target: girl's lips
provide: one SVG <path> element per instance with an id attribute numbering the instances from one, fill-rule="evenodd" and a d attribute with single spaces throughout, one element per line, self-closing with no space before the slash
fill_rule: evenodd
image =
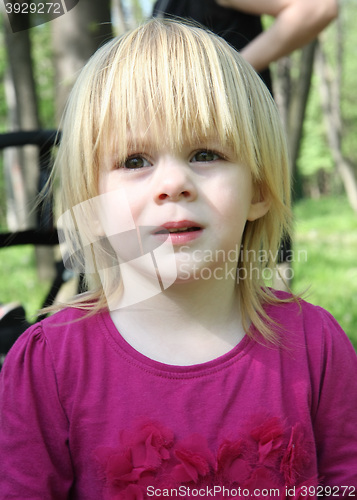
<path id="1" fill-rule="evenodd" d="M 162 240 L 162 241 L 166 241 L 169 236 L 172 245 L 184 244 L 194 240 L 200 237 L 203 232 L 203 228 L 197 223 L 193 221 L 183 220 L 181 221 L 174 221 L 168 222 L 160 226 L 157 231 L 154 232 L 154 236 Z"/>

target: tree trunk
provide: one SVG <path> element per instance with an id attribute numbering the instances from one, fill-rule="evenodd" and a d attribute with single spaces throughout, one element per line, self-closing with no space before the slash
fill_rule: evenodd
<path id="1" fill-rule="evenodd" d="M 297 176 L 297 167 L 296 167 L 300 146 L 302 135 L 303 125 L 308 98 L 311 85 L 311 81 L 313 70 L 314 57 L 317 41 L 315 40 L 303 48 L 301 52 L 301 56 L 299 66 L 299 76 L 294 91 L 291 96 L 288 117 L 288 130 L 290 153 L 293 171 L 293 176 Z"/>
<path id="2" fill-rule="evenodd" d="M 112 0 L 112 26 L 116 36 L 120 36 L 130 29 L 130 23 L 128 22 L 122 0 Z"/>
<path id="3" fill-rule="evenodd" d="M 274 96 L 278 106 L 287 135 L 290 157 L 291 176 L 293 187 L 293 194 L 296 199 L 302 197 L 302 190 L 300 178 L 297 166 L 297 161 L 299 153 L 302 135 L 304 119 L 311 82 L 313 67 L 314 54 L 316 46 L 315 40 L 300 51 L 300 57 L 298 65 L 298 78 L 292 78 L 294 59 L 290 56 L 280 59 L 277 63 L 277 70 L 276 77 L 274 81 Z"/>
<path id="4" fill-rule="evenodd" d="M 291 57 L 287 56 L 280 59 L 276 62 L 276 75 L 273 79 L 273 90 L 274 98 L 278 106 L 282 122 L 285 130 L 288 130 L 290 97 L 291 97 L 291 73 L 290 69 L 291 63 Z"/>
<path id="5" fill-rule="evenodd" d="M 14 33 L 5 21 L 5 40 L 8 56 L 9 72 L 6 81 L 6 96 L 8 104 L 10 130 L 35 130 L 39 128 L 39 123 L 37 99 L 32 67 L 31 52 L 31 45 L 29 35 L 29 17 L 25 15 L 12 14 L 12 26 L 17 26 L 22 30 Z M 8 179 L 7 190 L 9 196 L 8 209 L 8 225 L 11 230 L 22 230 L 36 225 L 36 213 L 32 211 L 38 191 L 38 149 L 32 146 L 22 148 L 5 150 L 5 164 L 6 178 Z"/>
<path id="6" fill-rule="evenodd" d="M 62 114 L 71 89 L 78 75 L 78 73 L 97 48 L 112 38 L 111 13 L 109 0 L 100 1 L 94 0 L 81 0 L 74 8 L 64 15 L 51 21 L 56 81 L 58 82 L 56 92 L 56 118 L 58 123 Z"/>
<path id="7" fill-rule="evenodd" d="M 327 136 L 333 158 L 335 162 L 336 169 L 340 176 L 346 192 L 349 203 L 353 210 L 357 213 L 357 181 L 355 173 L 355 167 L 348 159 L 344 157 L 342 150 L 342 121 L 340 104 L 341 82 L 342 65 L 341 36 L 341 31 L 338 29 L 338 51 L 337 76 L 328 63 L 324 52 L 320 42 L 316 52 L 316 65 L 320 83 L 320 93 L 327 131 Z"/>

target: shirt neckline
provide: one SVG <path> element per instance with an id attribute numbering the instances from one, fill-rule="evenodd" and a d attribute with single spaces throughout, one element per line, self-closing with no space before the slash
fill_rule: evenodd
<path id="1" fill-rule="evenodd" d="M 250 350 L 257 342 L 247 334 L 230 350 L 217 358 L 202 363 L 190 365 L 173 365 L 154 360 L 139 352 L 126 341 L 117 329 L 108 311 L 103 311 L 97 315 L 98 325 L 104 329 L 104 333 L 112 348 L 119 354 L 127 360 L 130 364 L 134 364 L 144 370 L 163 376 L 178 378 L 188 378 L 202 376 L 217 372 L 238 361 L 247 354 Z M 254 327 L 251 327 L 252 332 Z"/>

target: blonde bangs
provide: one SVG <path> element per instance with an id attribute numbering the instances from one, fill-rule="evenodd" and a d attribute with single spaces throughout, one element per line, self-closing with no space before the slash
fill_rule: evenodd
<path id="1" fill-rule="evenodd" d="M 121 38 L 114 39 L 99 50 L 84 69 L 74 89 L 74 100 L 77 105 L 71 119 L 72 143 L 85 145 L 80 154 L 83 164 L 95 164 L 95 173 L 102 167 L 105 159 L 110 163 L 114 157 L 118 161 L 126 159 L 129 135 L 132 147 L 139 146 L 143 142 L 149 142 L 154 146 L 173 148 L 178 143 L 199 141 L 213 136 L 223 143 L 229 142 L 233 147 L 238 158 L 248 164 L 255 180 L 261 179 L 264 163 L 261 153 L 261 136 L 268 133 L 265 120 L 272 120 L 269 129 L 276 126 L 265 99 L 272 100 L 270 95 L 262 82 L 256 92 L 257 78 L 255 73 L 224 40 L 197 26 L 165 20 L 154 19 Z M 91 81 L 91 88 L 83 92 L 83 80 Z M 91 187 L 98 177 L 92 176 L 88 181 Z M 73 131 L 74 122 L 78 135 Z M 260 123 L 263 114 L 265 123 Z M 271 143 L 271 137 L 265 143 Z"/>
<path id="2" fill-rule="evenodd" d="M 213 136 L 225 144 L 228 140 L 234 147 L 238 157 L 246 159 L 256 156 L 251 146 L 252 120 L 248 97 L 249 83 L 244 81 L 240 72 L 236 67 L 235 52 L 223 41 L 198 27 L 166 21 L 152 20 L 123 38 L 112 42 L 102 50 L 107 52 L 93 95 L 104 96 L 96 106 L 101 110 L 95 124 L 96 147 L 100 147 L 99 154 L 101 158 L 110 151 L 121 160 L 125 158 L 129 134 L 134 147 L 147 139 L 153 146 L 172 147 L 184 141 L 193 142 Z M 224 69 L 228 64 L 231 71 Z"/>

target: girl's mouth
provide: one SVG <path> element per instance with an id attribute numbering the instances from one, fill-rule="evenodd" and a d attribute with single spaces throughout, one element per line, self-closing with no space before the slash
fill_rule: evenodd
<path id="1" fill-rule="evenodd" d="M 172 244 L 180 244 L 187 243 L 199 237 L 202 233 L 203 229 L 200 225 L 195 222 L 189 221 L 171 221 L 173 222 L 168 222 L 162 225 L 154 234 L 159 237 L 165 240 L 169 237 Z"/>
<path id="2" fill-rule="evenodd" d="M 164 229 L 160 230 L 154 234 L 167 234 L 168 232 L 171 234 L 181 233 L 198 231 L 202 228 L 198 227 L 192 227 L 176 228 Z"/>

